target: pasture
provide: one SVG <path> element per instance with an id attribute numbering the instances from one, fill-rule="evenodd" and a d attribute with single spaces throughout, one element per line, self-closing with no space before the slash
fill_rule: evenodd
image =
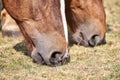
<path id="1" fill-rule="evenodd" d="M 107 32 L 106 39 L 107 43 L 104 45 L 97 46 L 92 48 L 88 47 L 78 46 L 80 45 L 74 45 L 70 47 L 70 51 L 71 59 L 70 63 L 67 64 L 62 66 L 52 67 L 47 66 L 34 63 L 33 64 L 32 58 L 29 57 L 24 54 L 28 52 L 25 46 L 25 44 L 22 37 L 20 38 L 7 38 L 9 37 L 2 38 L 1 31 L 0 34 L 0 80 L 120 80 L 120 19 L 119 21 L 120 15 L 120 0 L 103 0 L 106 12 L 107 20 Z"/>

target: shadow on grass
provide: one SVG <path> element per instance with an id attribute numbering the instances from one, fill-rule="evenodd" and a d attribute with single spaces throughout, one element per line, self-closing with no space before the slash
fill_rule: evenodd
<path id="1" fill-rule="evenodd" d="M 113 25 L 107 24 L 107 28 L 106 32 L 111 32 L 112 30 L 110 27 Z"/>
<path id="2" fill-rule="evenodd" d="M 25 54 L 23 55 L 30 56 L 30 53 L 27 48 L 24 41 L 21 42 L 17 44 L 13 47 L 16 51 L 20 51 L 21 52 Z"/>

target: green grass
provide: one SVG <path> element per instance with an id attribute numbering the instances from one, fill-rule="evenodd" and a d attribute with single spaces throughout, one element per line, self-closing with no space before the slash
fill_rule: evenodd
<path id="1" fill-rule="evenodd" d="M 97 46 L 93 48 L 86 48 L 81 46 L 75 45 L 74 45 L 70 48 L 71 62 L 66 65 L 54 67 L 51 67 L 33 63 L 31 58 L 27 56 L 24 55 L 24 52 L 28 52 L 27 51 L 24 45 L 23 40 L 22 38 L 2 38 L 1 33 L 0 34 L 0 80 L 120 80 L 120 6 L 120 0 L 104 0 L 105 8 L 107 16 L 107 24 L 108 26 L 106 38 L 107 42 L 107 44 L 99 46 Z M 20 44 L 16 46 L 17 50 L 14 49 L 14 45 L 17 45 L 15 44 Z"/>

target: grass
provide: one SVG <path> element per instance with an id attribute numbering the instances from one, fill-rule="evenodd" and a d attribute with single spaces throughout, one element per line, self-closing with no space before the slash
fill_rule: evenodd
<path id="1" fill-rule="evenodd" d="M 51 67 L 45 66 L 38 64 L 33 63 L 31 58 L 27 56 L 24 55 L 24 52 L 28 52 L 27 51 L 24 46 L 23 40 L 22 38 L 15 38 L 17 39 L 11 38 L 2 38 L 1 33 L 0 34 L 0 80 L 120 80 L 120 19 L 119 21 L 120 15 L 120 1 L 118 0 L 104 0 L 104 3 L 107 16 L 107 24 L 108 26 L 106 38 L 107 40 L 107 44 L 99 46 L 97 46 L 93 48 L 86 48 L 81 46 L 75 45 L 71 47 L 70 48 L 71 62 L 66 65 L 55 67 Z M 15 49 L 14 45 L 16 45 L 17 43 L 16 50 Z"/>

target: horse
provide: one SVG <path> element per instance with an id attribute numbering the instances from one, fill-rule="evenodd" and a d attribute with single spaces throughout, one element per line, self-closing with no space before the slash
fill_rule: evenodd
<path id="1" fill-rule="evenodd" d="M 66 21 L 65 14 L 65 5 L 64 0 L 2 0 L 3 4 L 3 6 L 7 11 L 11 17 L 15 20 L 20 29 L 20 30 L 24 37 L 26 41 L 27 47 L 29 50 L 34 61 L 41 64 L 44 64 L 52 66 L 60 65 L 68 63 L 70 61 L 70 57 L 68 49 L 68 34 Z"/>
<path id="2" fill-rule="evenodd" d="M 22 35 L 18 26 L 14 19 L 9 15 L 5 9 L 2 9 L 1 12 L 1 23 L 2 29 L 1 27 L 2 35 L 3 37 L 7 37 L 5 36 L 10 37 L 18 37 L 22 36 Z"/>
<path id="3" fill-rule="evenodd" d="M 104 9 L 102 0 L 65 0 L 66 5 L 65 6 L 65 10 L 66 16 L 69 32 L 69 38 L 71 43 L 76 44 L 82 45 L 85 46 L 89 46 L 94 47 L 94 46 L 106 43 L 105 37 L 106 31 L 106 16 L 105 11 Z"/>

